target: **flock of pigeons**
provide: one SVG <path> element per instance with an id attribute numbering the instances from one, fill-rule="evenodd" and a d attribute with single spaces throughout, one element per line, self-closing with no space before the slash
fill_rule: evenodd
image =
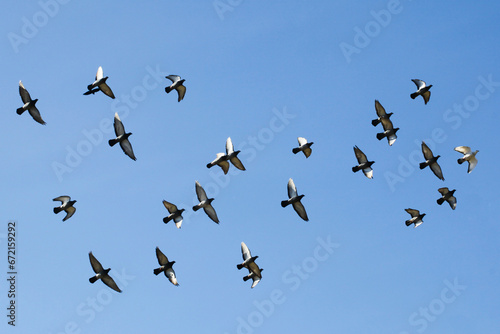
<path id="1" fill-rule="evenodd" d="M 390 118 L 393 113 L 387 113 L 378 100 L 375 100 L 375 108 L 378 118 L 371 121 L 372 125 L 376 126 L 381 123 L 385 131 L 376 135 L 378 141 L 386 137 L 391 147 L 397 139 L 396 133 L 399 129 L 394 127 Z M 437 161 L 440 155 L 435 156 L 429 147 L 422 141 L 421 147 L 425 161 L 419 164 L 419 168 L 423 169 L 428 166 L 439 179 L 444 181 L 443 173 L 440 166 Z M 363 171 L 364 175 L 369 178 L 373 178 L 373 170 L 371 167 L 374 161 L 369 161 L 364 153 L 356 146 L 354 146 L 355 155 L 358 162 L 357 166 L 352 167 L 353 172 Z M 463 157 L 458 159 L 458 165 L 468 161 L 468 174 L 474 169 L 477 164 L 476 154 L 480 151 L 473 151 L 469 146 L 458 146 L 454 150 L 463 154 Z M 428 103 L 431 95 L 430 89 L 433 85 L 427 85 L 424 81 L 417 79 L 412 79 L 418 90 L 409 96 L 414 99 L 421 95 L 426 105 Z M 443 196 L 436 201 L 441 206 L 446 200 L 454 211 L 455 210 L 457 201 L 454 195 L 455 189 L 450 191 L 448 187 L 442 187 L 437 190 Z M 405 222 L 407 226 L 413 225 L 416 227 L 422 224 L 425 213 L 422 214 L 417 210 L 409 208 L 404 210 L 411 215 L 411 218 Z"/>
<path id="2" fill-rule="evenodd" d="M 230 137 L 226 140 L 225 153 L 217 153 L 215 159 L 207 165 L 207 169 L 218 165 L 226 175 L 231 163 L 235 168 L 244 171 L 245 167 L 238 157 L 240 151 L 235 149 Z M 387 113 L 379 101 L 375 99 L 375 108 L 378 118 L 371 121 L 372 125 L 376 126 L 381 123 L 384 131 L 376 135 L 378 141 L 386 137 L 390 146 L 394 144 L 397 138 L 396 132 L 400 129 L 394 127 L 390 118 L 393 113 Z M 244 282 L 252 278 L 252 289 L 261 281 L 263 269 L 258 266 L 255 261 L 259 256 L 252 256 L 246 244 L 242 241 L 241 246 L 243 262 L 237 265 L 238 269 L 246 268 L 249 273 L 243 277 Z M 117 113 L 114 114 L 114 128 L 116 137 L 108 142 L 111 147 L 118 143 L 125 154 L 132 159 L 136 160 L 129 138 L 132 133 L 127 133 Z M 292 206 L 300 218 L 305 221 L 309 220 L 305 209 L 301 202 L 304 195 L 298 195 L 294 180 L 290 178 L 287 185 L 288 199 L 281 201 L 281 207 Z M 219 220 L 212 204 L 215 198 L 209 198 L 200 183 L 195 181 L 195 190 L 199 203 L 192 208 L 195 212 L 202 208 L 209 218 L 218 224 Z M 117 292 L 122 292 L 109 274 L 110 268 L 105 269 L 90 251 L 89 257 L 92 268 L 96 274 L 88 280 L 93 283 L 100 279 L 105 284 Z M 36 105 L 37 99 L 33 100 L 20 80 L 19 85 L 19 92 L 23 103 L 22 107 L 17 109 L 17 114 L 22 115 L 26 109 L 36 122 L 45 124 Z M 179 286 L 173 266 L 176 261 L 169 261 L 157 246 L 156 252 L 159 268 L 154 269 L 153 273 L 158 276 L 162 271 L 172 284 Z M 111 98 L 115 98 L 113 92 L 106 82 L 109 77 L 104 77 L 102 67 L 99 67 L 94 82 L 87 86 L 87 90 L 83 95 L 92 95 L 100 91 Z M 420 170 L 428 166 L 438 178 L 444 181 L 442 171 L 437 161 L 440 156 L 435 156 L 426 144 L 422 141 L 422 150 L 425 161 L 420 164 Z M 364 175 L 369 179 L 373 178 L 373 161 L 369 161 L 364 153 L 355 145 L 354 150 L 358 165 L 351 168 L 353 172 L 363 171 Z M 54 198 L 53 201 L 60 201 L 61 205 L 53 209 L 55 214 L 65 210 L 66 214 L 62 221 L 68 220 L 76 211 L 74 205 L 77 201 L 66 195 Z M 173 203 L 163 200 L 163 204 L 170 214 L 162 220 L 166 224 L 173 220 L 177 228 L 181 228 L 183 219 L 182 214 L 186 209 L 180 209 Z M 186 88 L 183 84 L 185 80 L 176 75 L 165 76 L 173 83 L 165 88 L 166 94 L 176 89 L 178 96 L 178 102 L 182 101 L 186 92 Z M 463 154 L 463 158 L 458 159 L 458 163 L 469 162 L 468 173 L 472 171 L 477 163 L 476 155 L 478 151 L 472 151 L 468 146 L 459 146 L 454 149 Z M 430 89 L 432 85 L 427 86 L 423 80 L 411 79 L 417 86 L 418 90 L 409 96 L 413 99 L 421 95 L 426 105 L 431 97 Z M 442 197 L 436 201 L 440 205 L 447 201 L 454 211 L 457 200 L 453 195 L 455 191 L 444 187 L 438 189 Z M 292 153 L 296 154 L 302 152 L 307 159 L 311 154 L 313 142 L 308 142 L 304 137 L 298 137 L 299 146 L 292 149 Z M 407 226 L 414 224 L 415 228 L 422 224 L 425 213 L 421 214 L 417 209 L 404 209 L 411 215 L 411 219 L 405 221 Z"/>

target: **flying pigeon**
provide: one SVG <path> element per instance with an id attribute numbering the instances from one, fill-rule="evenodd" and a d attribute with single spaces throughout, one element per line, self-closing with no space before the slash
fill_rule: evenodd
<path id="1" fill-rule="evenodd" d="M 385 118 L 389 119 L 392 114 L 393 116 L 393 113 L 386 113 L 385 109 L 384 108 L 377 99 L 376 101 L 375 99 L 375 109 L 378 116 L 378 118 L 374 120 L 372 120 L 372 125 L 374 126 L 378 125 L 381 121 L 381 119 Z"/>
<path id="2" fill-rule="evenodd" d="M 113 280 L 108 274 L 111 269 L 109 268 L 104 270 L 102 266 L 98 260 L 93 256 L 92 252 L 89 252 L 89 256 L 90 262 L 94 272 L 97 274 L 89 279 L 90 283 L 95 283 L 99 278 L 105 284 L 112 289 L 118 292 L 122 292 L 118 287 L 114 280 Z"/>
<path id="3" fill-rule="evenodd" d="M 293 178 L 290 178 L 287 185 L 288 195 L 289 199 L 281 202 L 281 206 L 284 207 L 288 206 L 291 203 L 294 209 L 297 213 L 303 220 L 307 221 L 309 220 L 305 209 L 301 202 L 301 200 L 304 196 L 305 195 L 300 195 L 300 197 L 297 193 L 297 189 L 292 179 Z"/>
<path id="4" fill-rule="evenodd" d="M 229 169 L 229 163 L 227 160 L 227 155 L 223 153 L 217 153 L 216 158 L 211 162 L 206 165 L 208 169 L 216 165 L 218 165 L 223 170 L 224 174 L 227 174 Z"/>
<path id="5" fill-rule="evenodd" d="M 427 86 L 425 82 L 421 80 L 417 79 L 411 79 L 411 81 L 413 81 L 417 87 L 417 92 L 412 93 L 410 96 L 413 100 L 414 99 L 419 96 L 419 95 L 423 97 L 425 104 L 427 104 L 430 98 L 431 93 L 429 89 L 433 86 L 431 85 Z"/>
<path id="6" fill-rule="evenodd" d="M 238 151 L 234 151 L 234 147 L 232 141 L 230 137 L 228 137 L 226 143 L 226 152 L 227 160 L 231 162 L 237 169 L 244 171 L 246 169 L 245 168 L 240 160 L 237 156 L 240 152 L 238 149 Z"/>
<path id="7" fill-rule="evenodd" d="M 180 102 L 184 97 L 186 91 L 186 87 L 182 84 L 185 82 L 185 78 L 181 80 L 181 77 L 177 75 L 170 75 L 165 77 L 173 82 L 170 86 L 165 87 L 165 91 L 167 94 L 174 89 L 177 91 L 178 95 L 178 102 Z"/>
<path id="8" fill-rule="evenodd" d="M 455 151 L 462 153 L 464 155 L 462 158 L 458 159 L 458 163 L 461 164 L 465 161 L 469 162 L 468 163 L 468 173 L 469 173 L 474 169 L 478 162 L 475 156 L 479 151 L 477 150 L 473 152 L 472 151 L 470 147 L 466 146 L 460 146 L 455 148 Z"/>
<path id="9" fill-rule="evenodd" d="M 302 137 L 298 137 L 297 139 L 299 144 L 299 147 L 293 148 L 292 151 L 295 155 L 296 154 L 301 151 L 303 152 L 306 158 L 307 158 L 311 155 L 312 151 L 310 147 L 315 143 L 313 142 L 308 142 L 307 139 L 306 139 Z"/>
<path id="10" fill-rule="evenodd" d="M 442 197 L 437 200 L 437 204 L 441 205 L 446 201 L 447 201 L 452 209 L 455 210 L 457 201 L 456 197 L 453 196 L 455 191 L 457 191 L 455 189 L 450 191 L 447 187 L 442 187 L 444 188 L 440 188 L 437 190 L 441 193 Z"/>
<path id="11" fill-rule="evenodd" d="M 60 201 L 61 203 L 60 207 L 55 207 L 53 210 L 55 214 L 56 214 L 64 210 L 66 213 L 66 215 L 62 221 L 64 222 L 68 219 L 75 213 L 76 209 L 73 205 L 78 201 L 74 200 L 71 200 L 70 196 L 60 196 L 55 198 L 54 197 L 53 201 Z"/>
<path id="12" fill-rule="evenodd" d="M 240 264 L 236 265 L 239 270 L 243 268 L 247 268 L 248 270 L 259 278 L 262 278 L 261 271 L 261 270 L 258 266 L 254 261 L 259 257 L 257 256 L 252 257 L 250 251 L 244 242 L 241 242 L 241 248 L 242 256 L 244 261 Z"/>
<path id="13" fill-rule="evenodd" d="M 165 207 L 169 212 L 170 213 L 167 217 L 163 218 L 163 221 L 166 225 L 170 220 L 174 220 L 175 224 L 177 228 L 181 228 L 182 223 L 183 219 L 182 214 L 185 210 L 186 209 L 178 209 L 177 206 L 163 199 L 163 203 Z"/>
<path id="14" fill-rule="evenodd" d="M 158 247 L 156 247 L 156 255 L 158 262 L 160 266 L 159 268 L 154 269 L 154 274 L 157 275 L 161 273 L 162 272 L 164 272 L 164 274 L 174 286 L 179 286 L 179 284 L 177 281 L 176 277 L 175 272 L 173 269 L 173 264 L 175 264 L 175 261 L 169 262 L 168 258 L 164 255 Z"/>
<path id="15" fill-rule="evenodd" d="M 427 214 L 419 214 L 421 213 L 417 210 L 408 208 L 409 209 L 405 209 L 406 212 L 410 214 L 412 218 L 406 221 L 406 226 L 411 226 L 409 225 L 414 224 L 414 229 L 423 223 L 423 217 Z"/>
<path id="16" fill-rule="evenodd" d="M 249 273 L 248 275 L 243 277 L 243 281 L 248 281 L 246 280 L 252 279 L 253 281 L 251 288 L 253 288 L 260 282 L 261 278 L 260 278 L 251 271 L 249 269 Z M 260 267 L 260 272 L 261 272 L 265 269 L 261 268 Z"/>
<path id="17" fill-rule="evenodd" d="M 381 118 L 380 120 L 382 124 L 384 131 L 385 132 L 379 133 L 378 132 L 376 136 L 378 140 L 384 139 L 382 138 L 387 137 L 388 142 L 391 147 L 396 140 L 397 138 L 396 132 L 400 129 L 398 128 L 394 128 L 393 125 L 392 121 L 388 118 Z"/>
<path id="18" fill-rule="evenodd" d="M 22 82 L 23 81 L 19 81 L 19 93 L 24 104 L 21 108 L 17 108 L 16 112 L 19 116 L 20 115 L 24 113 L 27 109 L 29 113 L 35 121 L 43 125 L 47 123 L 42 119 L 39 111 L 36 107 L 36 102 L 37 104 L 38 99 L 32 100 L 29 93 L 25 88 Z"/>
<path id="19" fill-rule="evenodd" d="M 365 154 L 356 146 L 354 146 L 354 150 L 357 160 L 359 164 L 358 166 L 352 167 L 352 171 L 355 172 L 362 170 L 366 177 L 370 178 L 371 180 L 373 177 L 373 171 L 371 167 L 371 165 L 375 162 L 373 161 L 368 161 L 368 160 Z"/>
<path id="20" fill-rule="evenodd" d="M 423 154 L 426 161 L 419 164 L 420 169 L 424 169 L 425 167 L 429 166 L 433 173 L 440 179 L 444 181 L 444 179 L 441 168 L 437 161 L 440 156 L 439 155 L 435 157 L 434 157 L 432 152 L 428 146 L 427 146 L 423 140 L 421 145 Z"/>
<path id="21" fill-rule="evenodd" d="M 109 77 L 103 77 L 103 71 L 101 66 L 99 66 L 99 67 L 96 74 L 95 81 L 91 84 L 87 86 L 88 91 L 83 94 L 86 95 L 94 94 L 100 90 L 101 91 L 106 95 L 112 98 L 112 99 L 116 99 L 112 91 L 108 85 L 107 85 L 106 81 Z"/>
<path id="22" fill-rule="evenodd" d="M 210 198 L 209 200 L 204 190 L 197 180 L 195 186 L 195 188 L 198 200 L 200 201 L 200 203 L 192 207 L 195 212 L 201 208 L 203 208 L 205 212 L 209 217 L 211 219 L 216 223 L 218 224 L 219 222 L 216 212 L 211 203 L 214 199 L 215 198 Z"/>
<path id="23" fill-rule="evenodd" d="M 111 147 L 115 145 L 116 143 L 120 143 L 120 146 L 125 154 L 131 158 L 131 159 L 136 160 L 133 150 L 128 138 L 133 133 L 126 133 L 123 125 L 117 113 L 115 113 L 114 120 L 114 127 L 115 133 L 117 137 L 108 141 L 108 142 Z"/>

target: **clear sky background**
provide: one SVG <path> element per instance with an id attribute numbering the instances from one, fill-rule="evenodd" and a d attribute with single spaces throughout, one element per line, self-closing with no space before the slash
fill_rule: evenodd
<path id="1" fill-rule="evenodd" d="M 2 252 L 6 253 L 7 221 L 17 220 L 17 316 L 15 329 L 7 324 L 7 261 L 2 255 L 2 331 L 24 333 L 151 333 L 160 331 L 190 333 L 498 333 L 500 326 L 498 191 L 498 125 L 500 121 L 499 20 L 500 5 L 493 2 L 447 1 L 227 1 L 29 1 L 4 3 L 0 25 L 2 67 L 0 113 L 2 172 L 0 178 L 2 193 L 0 240 Z M 230 136 L 247 171 L 223 175 L 219 168 L 206 169 Z M 375 138 L 381 127 L 373 128 L 375 98 L 381 102 L 400 131 L 393 147 Z M 241 262 L 240 243 L 244 240 L 264 270 L 262 281 L 253 289 L 241 279 L 246 273 L 235 266 Z M 110 126 L 115 112 L 120 114 L 138 161 L 133 161 L 106 141 L 114 137 Z M 120 295 L 99 282 L 92 285 L 87 281 L 93 274 L 87 255 L 91 250 L 123 290 Z M 221 220 L 218 226 L 201 211 L 193 213 L 195 179 L 205 187 Z M 18 117 L 15 110 L 22 105 L 17 88 L 20 79 L 33 97 L 47 125 L 38 124 L 26 113 Z M 294 180 L 311 221 L 302 221 L 291 207 L 281 208 L 280 201 L 287 198 L 286 186 L 289 178 Z M 438 180 L 429 169 L 419 170 L 421 140 L 425 140 L 440 159 L 445 181 Z M 173 286 L 164 276 L 154 276 L 156 245 L 173 261 L 180 287 Z M 115 101 L 102 94 L 82 96 L 100 65 L 116 97 Z M 52 212 L 55 197 L 66 194 L 77 200 L 75 216 L 65 222 Z M 466 165 L 458 165 L 454 147 L 464 145 L 480 150 L 476 169 L 468 175 Z M 374 163 L 374 180 L 350 170 L 356 163 L 353 146 L 358 145 Z M 161 221 L 168 214 L 162 204 L 163 198 L 186 209 L 181 230 Z M 164 93 L 169 73 L 185 77 L 186 97 L 178 104 L 176 93 Z M 415 89 L 412 78 L 422 79 L 433 85 L 430 103 L 408 97 Z M 457 209 L 435 204 L 442 186 L 456 189 Z M 314 142 L 311 158 L 291 154 L 299 135 Z M 428 214 L 419 228 L 405 227 L 408 207 Z"/>

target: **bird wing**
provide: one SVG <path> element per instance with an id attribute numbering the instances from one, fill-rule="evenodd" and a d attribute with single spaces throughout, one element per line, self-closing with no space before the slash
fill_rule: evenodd
<path id="1" fill-rule="evenodd" d="M 227 174 L 229 169 L 229 162 L 225 161 L 221 161 L 216 164 L 223 170 L 224 174 Z"/>
<path id="2" fill-rule="evenodd" d="M 252 278 L 253 282 L 251 286 L 251 288 L 253 288 L 260 282 L 261 278 L 257 277 L 259 276 L 253 275 Z"/>
<path id="3" fill-rule="evenodd" d="M 455 149 L 454 150 L 461 153 L 465 155 L 466 154 L 468 154 L 472 152 L 471 148 L 467 146 L 458 146 L 460 147 L 455 147 Z"/>
<path id="4" fill-rule="evenodd" d="M 228 137 L 226 143 L 226 154 L 229 155 L 234 152 L 234 146 L 230 137 Z"/>
<path id="5" fill-rule="evenodd" d="M 176 272 L 172 269 L 174 268 L 170 268 L 166 270 L 165 271 L 165 275 L 169 280 L 170 282 L 176 286 L 179 286 L 179 282 L 178 284 L 175 273 Z"/>
<path id="6" fill-rule="evenodd" d="M 430 167 L 434 174 L 440 179 L 444 181 L 444 179 L 440 165 L 436 162 L 430 164 Z"/>
<path id="7" fill-rule="evenodd" d="M 47 124 L 46 123 L 42 118 L 39 111 L 36 106 L 33 105 L 29 107 L 28 111 L 29 113 L 35 121 L 43 125 Z"/>
<path id="8" fill-rule="evenodd" d="M 452 209 L 455 210 L 457 202 L 457 201 L 456 197 L 452 196 L 450 196 L 447 200 L 447 201 Z"/>
<path id="9" fill-rule="evenodd" d="M 422 149 L 423 154 L 425 159 L 428 160 L 432 159 L 434 157 L 432 152 L 428 146 L 422 141 L 421 147 Z"/>
<path id="10" fill-rule="evenodd" d="M 387 115 L 387 114 L 384 108 L 377 99 L 376 101 L 375 99 L 375 107 L 377 115 L 381 118 L 382 117 Z"/>
<path id="11" fill-rule="evenodd" d="M 250 258 L 251 258 L 251 253 L 249 249 L 245 243 L 243 242 L 241 242 L 241 248 L 242 256 L 244 261 Z"/>
<path id="12" fill-rule="evenodd" d="M 397 139 L 397 135 L 395 133 L 390 135 L 387 138 L 389 145 L 392 146 L 396 140 Z"/>
<path id="13" fill-rule="evenodd" d="M 181 228 L 182 223 L 183 221 L 183 217 L 181 216 L 177 216 L 174 218 L 174 222 L 177 228 Z"/>
<path id="14" fill-rule="evenodd" d="M 307 139 L 306 139 L 302 137 L 298 137 L 297 140 L 298 140 L 299 146 L 301 146 L 307 144 Z"/>
<path id="15" fill-rule="evenodd" d="M 76 208 L 72 206 L 71 206 L 65 209 L 66 214 L 67 213 L 64 219 L 62 220 L 65 221 L 71 217 L 75 212 L 76 210 Z"/>
<path id="16" fill-rule="evenodd" d="M 307 221 L 309 220 L 305 209 L 301 202 L 299 201 L 295 202 L 292 205 L 294 209 L 297 213 L 303 220 Z"/>
<path id="17" fill-rule="evenodd" d="M 470 173 L 476 166 L 478 162 L 478 161 L 475 156 L 472 156 L 468 161 L 469 164 L 468 169 L 468 173 Z"/>
<path id="18" fill-rule="evenodd" d="M 417 79 L 411 79 L 411 81 L 413 81 L 417 87 L 418 91 L 419 90 L 424 87 L 426 86 L 426 84 L 423 80 Z"/>
<path id="19" fill-rule="evenodd" d="M 428 90 L 428 91 L 422 94 L 422 96 L 424 100 L 425 104 L 427 104 L 430 98 L 431 94 L 430 90 Z"/>
<path id="20" fill-rule="evenodd" d="M 60 196 L 53 199 L 53 201 L 61 201 L 62 203 L 63 204 L 64 204 L 71 200 L 70 196 L 63 195 L 65 196 Z"/>
<path id="21" fill-rule="evenodd" d="M 409 209 L 405 209 L 405 211 L 411 215 L 413 217 L 418 217 L 420 214 L 418 210 L 407 208 Z"/>
<path id="22" fill-rule="evenodd" d="M 19 81 L 19 92 L 23 103 L 27 103 L 31 101 L 31 99 L 30 95 L 23 85 L 22 81 Z"/>
<path id="23" fill-rule="evenodd" d="M 248 264 L 248 270 L 255 274 L 255 276 L 259 277 L 260 278 L 262 277 L 260 268 L 258 266 L 255 262 L 252 262 Z"/>
<path id="24" fill-rule="evenodd" d="M 373 170 L 370 166 L 370 168 L 367 168 L 363 169 L 363 171 L 364 175 L 370 179 L 374 178 L 373 177 Z"/>
<path id="25" fill-rule="evenodd" d="M 441 187 L 443 188 L 439 188 L 438 191 L 440 193 L 444 196 L 449 192 L 449 189 L 446 187 Z"/>
<path id="26" fill-rule="evenodd" d="M 177 81 L 179 81 L 181 79 L 180 76 L 176 75 L 170 75 L 165 77 L 170 80 L 174 83 Z"/>
<path id="27" fill-rule="evenodd" d="M 125 154 L 135 161 L 136 159 L 130 141 L 127 139 L 120 141 L 120 146 Z"/>
<path id="28" fill-rule="evenodd" d="M 102 83 L 98 86 L 101 91 L 106 95 L 112 98 L 113 99 L 115 99 L 115 97 L 110 87 L 109 87 L 106 82 Z"/>
<path id="29" fill-rule="evenodd" d="M 178 211 L 178 210 L 177 206 L 165 200 L 163 200 L 163 203 L 165 207 L 169 212 L 169 213 L 173 213 L 177 211 Z"/>
<path id="30" fill-rule="evenodd" d="M 114 127 L 115 133 L 117 137 L 124 134 L 125 132 L 123 124 L 120 119 L 118 113 L 115 113 L 114 120 Z"/>
<path id="31" fill-rule="evenodd" d="M 288 182 L 287 188 L 288 192 L 289 199 L 297 196 L 297 191 L 296 187 L 292 178 L 290 178 Z"/>
<path id="32" fill-rule="evenodd" d="M 388 118 L 382 118 L 381 121 L 384 131 L 391 130 L 393 129 L 393 125 L 392 121 Z"/>
<path id="33" fill-rule="evenodd" d="M 209 204 L 209 205 L 203 207 L 203 208 L 205 212 L 209 217 L 209 218 L 213 220 L 214 222 L 219 223 L 219 219 L 218 218 L 215 210 L 212 205 Z"/>
<path id="34" fill-rule="evenodd" d="M 160 247 L 156 247 L 156 255 L 159 265 L 161 266 L 165 265 L 169 262 L 167 257 L 164 254 L 159 248 Z"/>
<path id="35" fill-rule="evenodd" d="M 93 252 L 89 252 L 89 257 L 91 265 L 93 269 L 93 270 L 96 274 L 101 272 L 105 270 L 103 268 L 102 266 L 98 260 L 96 259 L 92 253 Z"/>
<path id="36" fill-rule="evenodd" d="M 97 81 L 102 79 L 103 77 L 103 70 L 101 66 L 99 66 L 99 67 L 96 74 L 95 80 Z"/>
<path id="37" fill-rule="evenodd" d="M 303 151 L 304 154 L 307 159 L 311 154 L 312 152 L 312 150 L 309 146 L 307 149 L 306 147 Z"/>
<path id="38" fill-rule="evenodd" d="M 198 200 L 201 202 L 202 202 L 208 199 L 206 193 L 203 188 L 199 183 L 197 180 L 195 184 L 195 189 L 197 196 Z"/>
<path id="39" fill-rule="evenodd" d="M 356 146 L 354 146 L 354 149 L 355 155 L 359 164 L 360 164 L 364 163 L 368 161 L 366 155 Z"/>
<path id="40" fill-rule="evenodd" d="M 104 275 L 101 279 L 104 284 L 105 284 L 112 289 L 118 292 L 122 292 L 118 287 L 114 280 L 108 275 Z"/>
<path id="41" fill-rule="evenodd" d="M 180 85 L 175 88 L 178 94 L 178 102 L 180 102 L 184 98 L 186 91 L 186 87 L 184 85 Z"/>
<path id="42" fill-rule="evenodd" d="M 231 158 L 230 161 L 237 169 L 242 170 L 246 170 L 239 158 L 236 156 L 235 156 Z"/>

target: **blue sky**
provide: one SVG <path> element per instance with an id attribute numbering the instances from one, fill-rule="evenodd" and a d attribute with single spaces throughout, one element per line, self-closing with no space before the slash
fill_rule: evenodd
<path id="1" fill-rule="evenodd" d="M 496 175 L 500 92 L 498 5 L 493 3 L 392 1 L 204 1 L 88 2 L 43 0 L 5 4 L 0 25 L 1 56 L 3 61 L 0 127 L 3 159 L 0 246 L 6 252 L 7 221 L 17 220 L 17 314 L 15 330 L 5 319 L 0 326 L 9 332 L 66 333 L 140 332 L 225 333 L 498 333 L 499 231 L 496 210 L 499 204 Z M 399 129 L 397 142 L 392 146 L 375 138 L 381 127 L 373 128 L 375 98 L 381 102 Z M 247 170 L 239 173 L 232 166 L 228 175 L 205 166 L 224 150 L 226 138 L 230 136 Z M 240 243 L 244 240 L 264 270 L 262 281 L 254 289 L 240 278 L 246 273 L 235 268 L 241 262 Z M 106 141 L 114 137 L 110 126 L 115 112 L 120 114 L 138 161 L 132 161 L 117 147 L 109 147 Z M 89 250 L 106 267 L 124 293 L 117 294 L 99 282 L 90 285 Z M 197 179 L 212 198 L 221 225 L 214 224 L 203 212 L 192 213 Z M 20 79 L 33 97 L 47 125 L 38 124 L 26 113 L 18 117 L 14 110 L 22 105 L 17 86 Z M 289 177 L 294 180 L 311 221 L 303 222 L 291 207 L 281 208 Z M 429 169 L 419 170 L 422 139 L 439 155 L 445 181 L 438 180 Z M 173 286 L 164 276 L 154 276 L 156 245 L 173 261 L 180 287 Z M 82 96 L 100 65 L 116 97 L 115 101 L 102 94 Z M 77 200 L 75 216 L 65 222 L 52 212 L 52 198 L 66 194 Z M 356 163 L 352 147 L 356 145 L 375 161 L 373 181 L 350 170 Z M 479 150 L 477 168 L 470 175 L 453 148 L 463 144 Z M 163 198 L 186 209 L 182 229 L 161 221 L 168 214 L 162 204 Z M 179 104 L 175 93 L 164 93 L 168 74 L 177 74 L 186 79 L 187 95 Z M 413 77 L 433 85 L 430 103 L 408 97 L 415 89 Z M 435 204 L 442 186 L 456 189 L 457 210 Z M 311 158 L 291 154 L 299 135 L 314 142 Z M 405 227 L 408 207 L 428 214 L 419 228 Z M 2 308 L 6 314 L 8 285 L 2 279 Z"/>

